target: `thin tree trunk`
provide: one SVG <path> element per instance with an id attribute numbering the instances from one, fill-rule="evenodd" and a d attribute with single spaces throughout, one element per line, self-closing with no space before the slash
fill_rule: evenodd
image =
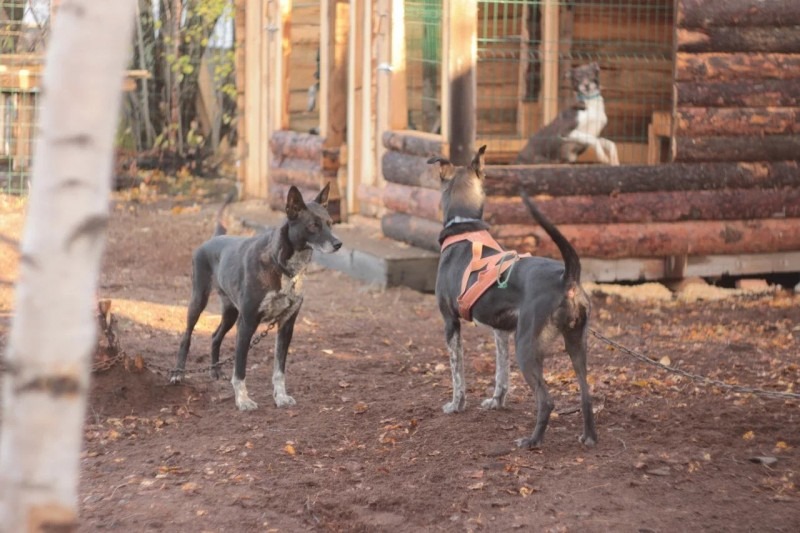
<path id="1" fill-rule="evenodd" d="M 95 295 L 108 217 L 114 134 L 119 114 L 123 71 L 129 59 L 135 0 L 73 0 L 63 3 L 56 18 L 46 64 L 27 221 L 21 245 L 20 276 L 16 294 L 15 311 L 5 357 L 8 369 L 3 378 L 3 425 L 0 440 L 0 529 L 7 531 L 71 531 L 77 529 L 79 462 L 89 378 L 90 360 L 96 337 Z"/>
<path id="2" fill-rule="evenodd" d="M 149 82 L 148 78 L 142 78 L 142 116 L 144 121 L 145 137 L 145 143 L 147 151 L 153 147 L 154 131 L 150 115 L 149 90 Z M 139 5 L 137 1 L 136 8 L 136 29 L 138 53 L 138 69 L 147 70 L 147 65 L 145 55 L 144 38 Z"/>

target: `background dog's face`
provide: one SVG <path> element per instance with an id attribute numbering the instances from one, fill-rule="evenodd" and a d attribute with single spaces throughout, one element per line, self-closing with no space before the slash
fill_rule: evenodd
<path id="1" fill-rule="evenodd" d="M 487 146 L 483 145 L 477 152 L 469 166 L 454 166 L 449 160 L 439 157 L 435 157 L 428 160 L 428 164 L 440 163 L 441 193 L 441 206 L 445 223 L 456 217 L 481 219 L 485 200 L 485 194 L 483 186 L 484 174 L 484 153 Z"/>
<path id="2" fill-rule="evenodd" d="M 599 66 L 595 61 L 593 63 L 573 68 L 568 74 L 573 90 L 581 97 L 589 97 L 596 96 L 600 91 L 599 75 L 600 71 Z"/>
<path id="3" fill-rule="evenodd" d="M 293 245 L 298 249 L 310 248 L 316 251 L 324 253 L 331 253 L 337 251 L 342 245 L 341 241 L 332 233 L 332 219 L 327 210 L 328 196 L 330 184 L 327 184 L 312 202 L 306 204 L 297 188 L 292 186 L 288 192 L 286 210 L 289 221 L 289 237 Z"/>

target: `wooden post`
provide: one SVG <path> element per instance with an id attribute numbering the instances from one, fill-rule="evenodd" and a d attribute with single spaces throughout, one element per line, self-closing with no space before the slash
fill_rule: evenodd
<path id="1" fill-rule="evenodd" d="M 244 160 L 241 164 L 245 167 L 244 174 L 244 196 L 266 198 L 268 191 L 268 167 L 262 147 L 268 146 L 269 136 L 266 118 L 268 110 L 264 107 L 265 79 L 265 59 L 262 54 L 265 22 L 263 7 L 264 0 L 246 0 L 243 41 L 244 83 L 244 106 L 242 119 L 245 129 Z"/>
<path id="2" fill-rule="evenodd" d="M 442 130 L 450 146 L 450 159 L 456 164 L 468 164 L 473 156 L 476 133 L 476 108 L 477 12 L 477 0 L 443 0 L 443 30 L 442 69 L 445 74 L 442 101 Z"/>
<path id="3" fill-rule="evenodd" d="M 526 127 L 530 120 L 526 115 L 527 106 L 525 104 L 527 97 L 527 79 L 530 62 L 530 32 L 528 23 L 531 7 L 527 2 L 522 5 L 520 43 L 520 58 L 518 71 L 517 112 L 517 134 L 525 138 L 529 134 Z"/>
<path id="4" fill-rule="evenodd" d="M 323 173 L 335 174 L 339 164 L 339 155 L 345 141 L 348 107 L 347 89 L 348 77 L 347 65 L 348 51 L 349 3 L 338 0 L 324 0 L 321 7 L 320 68 L 320 132 L 324 137 L 322 163 Z M 335 210 L 334 218 L 339 219 L 346 210 L 341 209 L 341 195 L 338 181 L 332 178 L 329 199 L 329 210 Z"/>
<path id="5" fill-rule="evenodd" d="M 350 26 L 348 47 L 347 98 L 347 122 L 348 126 L 346 134 L 347 154 L 346 212 L 354 212 L 357 208 L 354 203 L 356 199 L 355 191 L 362 175 L 364 162 L 362 156 L 363 145 L 366 141 L 364 134 L 364 112 L 369 110 L 365 102 L 369 98 L 368 94 L 369 88 L 364 82 L 369 76 L 364 74 L 369 68 L 369 64 L 365 62 L 364 48 L 368 46 L 363 29 L 367 24 L 365 1 L 355 2 L 350 6 L 349 19 Z"/>
<path id="6" fill-rule="evenodd" d="M 238 183 L 246 187 L 247 177 L 247 149 L 248 143 L 245 119 L 245 110 L 246 104 L 245 95 L 246 75 L 245 44 L 247 0 L 236 0 L 234 9 L 235 41 L 236 87 L 237 94 L 236 101 L 236 120 L 237 136 L 236 157 L 237 179 Z"/>
<path id="7" fill-rule="evenodd" d="M 559 7 L 558 0 L 543 0 L 543 30 L 542 53 L 543 60 L 542 65 L 542 125 L 546 125 L 556 117 L 558 110 L 559 66 Z"/>

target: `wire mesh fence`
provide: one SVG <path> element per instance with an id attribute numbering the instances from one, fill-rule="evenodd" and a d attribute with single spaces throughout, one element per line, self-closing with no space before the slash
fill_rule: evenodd
<path id="1" fill-rule="evenodd" d="M 406 0 L 404 5 L 405 11 L 405 20 L 407 75 L 408 127 L 412 129 L 436 133 L 440 130 L 440 101 L 442 73 L 441 40 L 442 0 Z"/>
<path id="2" fill-rule="evenodd" d="M 38 109 L 38 88 L 44 50 L 49 30 L 50 0 L 0 0 L 0 192 L 19 194 L 26 192 L 30 173 L 34 126 Z"/>
<path id="3" fill-rule="evenodd" d="M 648 145 L 653 142 L 649 129 L 654 120 L 670 111 L 673 61 L 674 0 L 479 0 L 477 16 L 477 131 L 479 143 L 489 142 L 494 153 L 503 152 L 510 161 L 530 136 L 552 120 L 559 112 L 574 103 L 575 96 L 566 75 L 573 67 L 596 62 L 600 68 L 600 82 L 608 121 L 602 135 L 617 143 L 621 163 L 646 163 L 648 158 Z M 441 84 L 441 40 L 442 0 L 405 0 L 409 128 L 435 132 L 439 123 L 439 99 Z"/>

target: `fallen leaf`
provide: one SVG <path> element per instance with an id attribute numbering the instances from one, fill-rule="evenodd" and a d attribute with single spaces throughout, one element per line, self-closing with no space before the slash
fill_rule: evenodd
<path id="1" fill-rule="evenodd" d="M 346 388 L 350 387 L 350 384 L 346 381 L 343 380 L 338 383 L 338 384 L 340 388 Z"/>
<path id="2" fill-rule="evenodd" d="M 360 401 L 355 404 L 353 409 L 355 414 L 361 414 L 365 413 L 368 409 L 369 408 L 367 404 L 362 401 Z"/>
<path id="3" fill-rule="evenodd" d="M 789 446 L 786 442 L 782 441 L 778 441 L 775 446 L 776 451 L 777 450 L 788 450 Z"/>
<path id="4" fill-rule="evenodd" d="M 648 470 L 647 469 L 645 473 L 649 475 L 658 476 L 669 476 L 670 474 L 670 469 L 667 465 L 663 467 Z"/>
<path id="5" fill-rule="evenodd" d="M 470 490 L 480 490 L 484 487 L 484 483 L 482 482 L 477 482 L 477 483 L 470 485 L 467 488 Z"/>
<path id="6" fill-rule="evenodd" d="M 199 489 L 199 485 L 197 483 L 193 482 L 186 482 L 181 486 L 181 490 L 184 492 L 194 492 L 198 490 Z"/>
<path id="7" fill-rule="evenodd" d="M 670 366 L 671 364 L 671 359 L 668 357 L 670 356 L 663 356 L 659 361 L 660 364 L 666 366 Z"/>
<path id="8" fill-rule="evenodd" d="M 748 431 L 742 436 L 743 440 L 749 441 L 753 439 L 755 436 L 754 432 L 752 431 Z"/>
<path id="9" fill-rule="evenodd" d="M 292 456 L 296 456 L 296 451 L 292 443 L 288 443 L 284 446 L 283 450 L 288 454 Z"/>
<path id="10" fill-rule="evenodd" d="M 475 470 L 477 471 L 466 472 L 466 476 L 473 479 L 482 479 L 484 474 L 484 470 Z"/>
<path id="11" fill-rule="evenodd" d="M 535 489 L 527 486 L 521 486 L 519 490 L 519 494 L 524 498 L 528 497 L 529 496 L 535 492 Z"/>
<path id="12" fill-rule="evenodd" d="M 322 349 L 321 351 L 326 354 L 328 355 L 332 355 L 334 353 L 333 350 L 329 349 Z"/>

